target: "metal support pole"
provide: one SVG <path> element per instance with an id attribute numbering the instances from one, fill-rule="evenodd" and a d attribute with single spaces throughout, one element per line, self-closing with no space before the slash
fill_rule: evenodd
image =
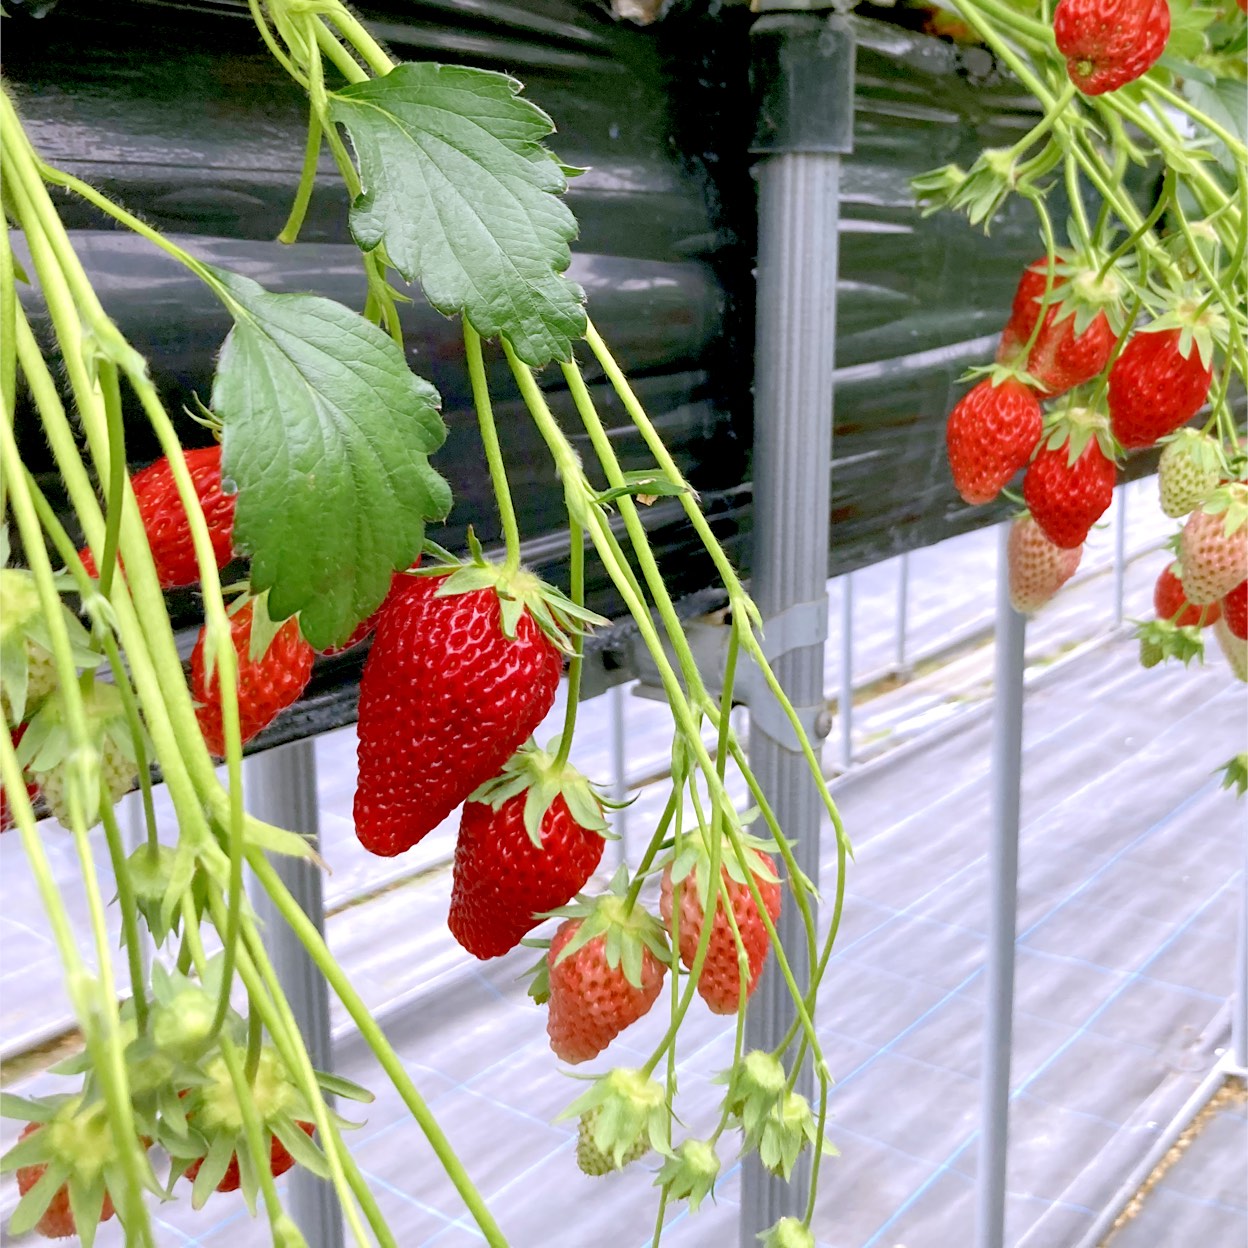
<path id="1" fill-rule="evenodd" d="M 840 624 L 840 689 L 837 705 L 839 748 L 839 766 L 842 771 L 848 771 L 853 761 L 853 573 L 847 573 L 841 579 Z"/>
<path id="2" fill-rule="evenodd" d="M 753 27 L 753 75 L 759 102 L 759 130 L 752 150 L 762 156 L 756 168 L 759 185 L 754 460 L 754 543 L 752 591 L 766 621 L 799 604 L 820 604 L 826 620 L 840 160 L 852 136 L 853 41 L 847 21 L 812 14 L 765 11 Z M 750 762 L 805 873 L 818 880 L 823 811 L 817 787 L 794 740 L 781 740 L 764 729 L 762 714 L 751 714 Z M 757 1235 L 785 1215 L 803 1215 L 809 1188 L 809 1155 L 800 1160 L 789 1185 L 764 1170 L 755 1154 L 743 1164 L 740 1233 L 741 1248 L 757 1248 Z M 794 705 L 814 715 L 824 707 L 822 630 L 810 643 L 798 642 L 775 658 L 774 670 Z M 746 1016 L 747 1047 L 774 1049 L 795 1016 L 785 983 L 774 967 L 763 976 Z M 798 984 L 806 984 L 810 970 L 800 917 L 794 907 L 784 907 L 777 930 Z M 796 1082 L 797 1092 L 811 1096 L 814 1077 L 808 1061 Z M 764 10 L 795 6 L 763 3 Z"/>
<path id="3" fill-rule="evenodd" d="M 244 764 L 247 807 L 257 818 L 315 838 L 319 835 L 315 745 L 312 739 L 305 739 L 249 757 Z M 265 929 L 265 944 L 295 1017 L 314 1067 L 321 1070 L 333 1070 L 327 985 L 296 936 L 261 888 L 251 889 L 251 901 Z M 312 1248 L 344 1248 L 341 1212 L 332 1186 L 298 1166 L 291 1172 L 288 1210 Z M 311 863 L 275 854 L 271 860 L 274 869 L 318 930 L 325 930 L 321 871 Z"/>
<path id="4" fill-rule="evenodd" d="M 1237 969 L 1232 1006 L 1232 1046 L 1235 1063 L 1241 1073 L 1248 1073 L 1248 828 L 1241 826 L 1243 848 L 1238 943 Z"/>
<path id="5" fill-rule="evenodd" d="M 998 551 L 992 771 L 992 825 L 989 852 L 990 920 L 986 968 L 988 995 L 983 1064 L 976 1248 L 1003 1248 L 1008 1145 L 1009 1104 L 1017 910 L 1017 884 L 1025 656 L 1025 617 L 1014 611 L 1010 603 L 1007 564 L 1008 525 L 1000 525 Z"/>
<path id="6" fill-rule="evenodd" d="M 899 559 L 899 571 L 896 616 L 896 640 L 895 663 L 896 670 L 899 675 L 908 674 L 907 644 L 910 555 L 908 551 L 902 553 Z"/>
<path id="7" fill-rule="evenodd" d="M 1124 483 L 1117 490 L 1117 503 L 1114 520 L 1114 570 L 1113 582 L 1114 604 L 1114 625 L 1117 629 L 1122 626 L 1124 619 L 1125 581 L 1126 559 L 1127 503 L 1127 487 Z"/>

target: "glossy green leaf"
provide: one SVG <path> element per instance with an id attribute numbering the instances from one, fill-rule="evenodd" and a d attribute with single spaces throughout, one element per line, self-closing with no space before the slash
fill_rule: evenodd
<path id="1" fill-rule="evenodd" d="M 436 390 L 409 370 L 400 349 L 383 331 L 342 305 L 314 295 L 271 293 L 249 279 L 214 269 L 236 324 L 223 345 L 212 394 L 212 407 L 223 423 L 223 480 L 239 490 L 233 536 L 236 549 L 251 556 L 252 590 L 269 592 L 269 611 L 278 620 L 300 612 L 301 633 L 318 650 L 339 643 L 384 600 L 392 572 L 408 567 L 421 549 L 426 521 L 445 518 L 451 503 L 449 487 L 427 462 L 446 437 Z"/>
<path id="2" fill-rule="evenodd" d="M 506 336 L 520 359 L 533 366 L 571 359 L 573 343 L 585 334 L 583 291 L 564 276 L 577 223 L 562 197 L 567 181 L 566 171 L 541 142 L 555 129 L 547 114 L 519 95 L 521 84 L 504 74 L 463 67 L 410 62 L 382 77 L 348 86 L 331 95 L 331 116 L 351 133 L 364 189 L 351 210 L 351 229 L 365 251 L 384 245 L 386 258 L 410 281 L 419 281 L 432 305 L 448 314 L 464 312 L 482 337 Z"/>

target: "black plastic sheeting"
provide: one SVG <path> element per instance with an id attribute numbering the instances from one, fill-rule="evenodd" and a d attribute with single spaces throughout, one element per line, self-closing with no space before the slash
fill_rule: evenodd
<path id="1" fill-rule="evenodd" d="M 749 13 L 741 6 L 688 4 L 644 30 L 614 21 L 603 5 L 567 0 L 480 4 L 473 0 L 391 0 L 361 8 L 362 16 L 398 58 L 465 62 L 513 73 L 559 126 L 550 144 L 566 162 L 590 168 L 570 186 L 569 200 L 581 226 L 570 275 L 587 289 L 591 314 L 629 374 L 737 565 L 749 567 L 754 190 L 750 172 Z M 1015 202 L 986 237 L 950 213 L 921 219 L 908 186 L 911 176 L 950 160 L 968 165 L 982 148 L 1013 142 L 1037 120 L 1033 104 L 981 49 L 965 50 L 882 22 L 858 19 L 855 149 L 844 166 L 837 366 L 830 574 L 839 573 L 998 519 L 1001 510 L 965 507 L 952 489 L 943 454 L 943 424 L 965 367 L 990 358 L 1022 266 L 1042 251 L 1031 208 Z M 47 160 L 91 181 L 207 261 L 242 272 L 273 290 L 312 290 L 360 307 L 365 283 L 346 229 L 347 201 L 327 155 L 300 242 L 286 247 L 274 241 L 288 211 L 302 155 L 307 103 L 265 52 L 242 0 L 63 0 L 41 18 L 6 22 L 5 71 L 35 145 Z M 229 327 L 229 317 L 195 278 L 146 243 L 67 195 L 60 205 L 106 308 L 145 355 L 171 412 L 209 393 L 215 353 Z M 475 427 L 458 325 L 426 307 L 417 293 L 404 315 L 411 365 L 439 388 L 450 436 L 435 462 L 456 493 L 451 521 L 430 535 L 455 549 L 471 523 L 486 540 L 499 532 Z M 487 357 L 530 566 L 560 582 L 566 560 L 565 515 L 549 457 L 521 406 L 500 352 Z M 646 514 L 666 577 L 695 610 L 716 578 L 673 500 L 662 500 Z M 651 466 L 639 437 L 606 386 L 593 386 L 626 469 Z M 30 413 L 20 413 L 22 451 L 56 490 L 49 455 Z M 155 442 L 137 412 L 128 422 L 128 458 L 136 465 L 156 457 Z M 622 609 L 600 568 L 591 562 L 588 587 L 592 605 L 612 616 Z M 578 426 L 554 368 L 543 376 L 566 429 Z M 325 667 L 316 681 L 333 687 L 358 668 L 359 656 Z M 203 431 L 188 420 L 181 426 L 187 445 L 203 441 Z M 189 594 L 176 603 L 180 620 L 195 618 Z"/>

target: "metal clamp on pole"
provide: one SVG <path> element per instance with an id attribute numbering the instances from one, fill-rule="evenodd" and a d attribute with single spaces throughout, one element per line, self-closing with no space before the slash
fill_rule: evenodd
<path id="1" fill-rule="evenodd" d="M 752 76 L 758 110 L 754 142 L 759 198 L 755 372 L 753 595 L 763 615 L 774 674 L 815 742 L 828 727 L 823 679 L 828 564 L 840 172 L 841 156 L 852 147 L 854 43 L 848 19 L 814 10 L 831 6 L 763 0 L 752 33 Z M 781 706 L 765 689 L 751 700 L 750 758 L 752 766 L 803 871 L 818 882 L 824 806 Z M 808 1158 L 797 1166 L 788 1185 L 769 1173 L 753 1155 L 743 1165 L 740 1244 L 748 1248 L 783 1215 L 803 1216 L 809 1189 Z M 795 1012 L 782 976 L 762 978 L 747 1016 L 747 1045 L 752 1048 L 774 1049 L 784 1035 Z M 806 983 L 810 969 L 799 916 L 791 906 L 781 913 L 778 932 L 798 984 Z M 813 1093 L 813 1073 L 807 1065 L 795 1088 L 809 1098 Z"/>

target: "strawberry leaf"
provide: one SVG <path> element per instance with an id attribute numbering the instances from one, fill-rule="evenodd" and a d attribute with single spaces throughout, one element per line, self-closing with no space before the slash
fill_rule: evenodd
<path id="1" fill-rule="evenodd" d="M 351 209 L 351 229 L 365 252 L 383 246 L 386 259 L 410 281 L 419 281 L 429 301 L 445 314 L 464 312 L 481 336 L 505 335 L 521 360 L 533 366 L 571 359 L 573 343 L 585 334 L 583 292 L 563 275 L 570 261 L 569 241 L 577 234 L 576 220 L 561 197 L 566 188 L 566 171 L 541 142 L 555 129 L 547 114 L 519 95 L 522 84 L 502 73 L 431 63 L 407 63 L 378 78 L 348 86 L 330 95 L 330 115 L 351 133 L 364 190 Z"/>
<path id="2" fill-rule="evenodd" d="M 299 613 L 303 637 L 318 650 L 341 643 L 381 604 L 393 573 L 409 567 L 423 546 L 425 521 L 444 518 L 450 508 L 450 490 L 426 459 L 445 439 L 436 390 L 409 370 L 400 349 L 385 333 L 340 303 L 305 294 L 271 294 L 251 280 L 214 269 L 236 324 L 223 345 L 211 401 L 223 424 L 223 478 L 239 490 L 233 536 L 236 550 L 250 555 L 253 592 L 270 591 L 270 610 L 275 620 Z"/>

